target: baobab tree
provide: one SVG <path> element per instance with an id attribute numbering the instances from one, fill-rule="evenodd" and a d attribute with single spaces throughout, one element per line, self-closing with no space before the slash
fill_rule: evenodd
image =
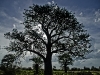
<path id="1" fill-rule="evenodd" d="M 5 48 L 10 51 L 15 51 L 15 53 L 19 56 L 25 53 L 26 52 L 34 53 L 41 57 L 43 59 L 44 63 L 44 75 L 52 75 L 52 64 L 51 59 L 52 61 L 52 55 L 55 53 L 59 54 L 60 53 L 65 53 L 63 52 L 67 51 L 69 55 L 70 54 L 74 56 L 84 56 L 85 53 L 89 53 L 90 52 L 89 47 L 90 49 L 89 36 L 89 35 L 85 29 L 84 31 L 84 26 L 78 22 L 74 15 L 66 9 L 58 6 L 59 5 L 53 4 L 49 5 L 51 4 L 39 5 L 33 4 L 33 5 L 28 8 L 30 9 L 25 9 L 24 16 L 24 22 L 21 24 L 24 25 L 24 31 L 18 31 L 17 29 L 13 29 L 12 32 L 9 32 L 5 34 L 5 37 L 12 40 L 9 45 L 9 46 Z"/>

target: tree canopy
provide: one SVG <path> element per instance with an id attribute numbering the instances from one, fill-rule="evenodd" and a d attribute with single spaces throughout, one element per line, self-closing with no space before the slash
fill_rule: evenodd
<path id="1" fill-rule="evenodd" d="M 33 4 L 33 5 L 28 8 L 30 9 L 25 9 L 24 16 L 24 22 L 22 23 L 24 26 L 24 31 L 18 31 L 17 29 L 13 29 L 12 32 L 9 32 L 5 34 L 5 37 L 12 40 L 9 45 L 9 46 L 5 48 L 9 51 L 14 51 L 19 56 L 23 54 L 25 55 L 24 53 L 29 51 L 30 53 L 34 53 L 41 57 L 44 61 L 44 63 L 45 75 L 52 75 L 52 64 L 51 62 L 52 58 L 52 54 L 55 53 L 64 53 L 65 51 L 69 54 L 75 56 L 79 56 L 83 57 L 85 53 L 91 52 L 90 51 L 89 49 L 90 47 L 91 46 L 89 42 L 89 35 L 85 29 L 84 31 L 84 26 L 78 22 L 74 15 L 66 9 L 58 6 L 55 4 L 47 5 L 49 4 L 41 5 Z"/>
<path id="2" fill-rule="evenodd" d="M 1 61 L 1 66 L 5 66 L 3 67 L 8 68 L 10 67 L 10 69 L 13 65 L 14 60 L 15 62 L 15 56 L 12 54 L 7 54 L 9 55 L 5 55 Z"/>
<path id="3" fill-rule="evenodd" d="M 68 54 L 66 53 L 62 53 L 64 54 L 60 54 L 58 57 L 58 61 L 61 65 L 61 68 L 65 70 L 66 73 L 67 71 L 67 69 L 68 65 L 72 65 L 74 60 L 73 61 L 73 57 L 72 57 Z"/>
<path id="4" fill-rule="evenodd" d="M 34 64 L 33 65 L 33 69 L 37 63 L 40 69 L 41 68 L 43 64 L 43 59 L 42 61 L 41 57 L 37 56 L 35 56 L 29 60 L 32 60 Z"/>

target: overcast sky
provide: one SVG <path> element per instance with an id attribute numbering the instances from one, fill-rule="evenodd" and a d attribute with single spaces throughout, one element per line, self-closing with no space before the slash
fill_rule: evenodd
<path id="1" fill-rule="evenodd" d="M 100 66 L 100 0 L 53 0 L 55 1 L 49 0 L 0 0 L 0 47 L 3 48 L 3 46 L 7 45 L 9 44 L 9 40 L 8 40 L 4 38 L 4 33 L 5 33 L 12 30 L 12 29 L 16 27 L 17 29 L 21 30 L 23 29 L 23 25 L 19 24 L 23 22 L 23 13 L 24 9 L 29 9 L 27 8 L 33 4 L 33 3 L 38 4 L 43 4 L 41 5 L 45 4 L 49 3 L 49 4 L 53 2 L 57 3 L 60 7 L 64 7 L 69 10 L 67 11 L 72 11 L 73 14 L 74 12 L 76 17 L 80 23 L 84 23 L 83 24 L 87 30 L 87 31 L 91 36 L 92 49 L 94 50 L 93 52 L 86 56 L 87 58 L 88 59 L 80 60 L 75 60 L 75 61 L 72 67 L 79 67 L 81 68 L 85 66 L 89 67 L 93 66 L 97 67 Z M 23 61 L 22 65 L 27 67 L 30 66 L 31 66 L 32 62 L 29 62 L 28 59 L 32 56 L 28 55 L 26 56 L 26 60 L 21 60 Z M 3 49 L 1 49 L 0 52 L 0 62 L 2 58 L 7 52 L 7 51 Z M 53 60 L 53 65 L 57 65 L 55 66 L 59 67 L 59 65 L 56 60 L 58 59 L 54 57 L 56 56 L 54 56 L 52 62 Z"/>

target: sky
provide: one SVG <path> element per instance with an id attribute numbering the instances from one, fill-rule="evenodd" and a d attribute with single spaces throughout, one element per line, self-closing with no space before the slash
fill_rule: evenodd
<path id="1" fill-rule="evenodd" d="M 56 3 L 58 6 L 63 7 L 64 7 L 69 11 L 73 13 L 76 13 L 74 14 L 78 21 L 78 22 L 83 23 L 84 26 L 87 31 L 91 36 L 90 37 L 92 46 L 91 49 L 93 49 L 93 52 L 89 53 L 91 54 L 86 55 L 86 57 L 87 59 L 78 60 L 74 60 L 74 62 L 72 66 L 69 67 L 74 67 L 83 68 L 84 66 L 89 67 L 93 66 L 98 67 L 100 66 L 100 0 L 52 0 L 54 1 L 50 0 L 0 0 L 0 61 L 1 61 L 4 55 L 8 53 L 6 50 L 2 49 L 5 46 L 9 45 L 9 40 L 5 39 L 4 37 L 4 33 L 11 31 L 12 31 L 13 28 L 18 28 L 16 29 L 21 30 L 23 29 L 23 25 L 19 23 L 22 23 L 23 21 L 23 15 L 24 9 L 28 9 L 30 5 L 31 6 L 33 3 L 36 4 L 42 5 L 45 4 Z M 25 58 L 25 59 L 26 60 L 22 59 L 22 66 L 27 67 L 28 67 L 32 66 L 32 62 L 28 60 L 31 57 L 28 53 L 26 57 Z M 55 65 L 58 69 L 60 65 L 58 64 L 57 59 L 55 55 L 53 55 L 52 61 L 53 65 Z"/>

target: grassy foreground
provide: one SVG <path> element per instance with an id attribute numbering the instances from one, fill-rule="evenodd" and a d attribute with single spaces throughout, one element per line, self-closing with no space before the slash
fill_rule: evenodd
<path id="1" fill-rule="evenodd" d="M 69 71 L 66 73 L 63 72 L 65 71 L 53 71 L 53 75 L 100 75 L 100 71 Z M 36 75 L 34 74 L 35 72 L 31 70 L 22 70 L 19 72 L 15 72 L 17 73 L 13 75 Z M 43 71 L 40 71 L 38 75 L 43 75 Z M 1 72 L 0 70 L 0 75 L 4 75 L 2 70 Z M 9 75 L 8 73 L 7 75 Z"/>

